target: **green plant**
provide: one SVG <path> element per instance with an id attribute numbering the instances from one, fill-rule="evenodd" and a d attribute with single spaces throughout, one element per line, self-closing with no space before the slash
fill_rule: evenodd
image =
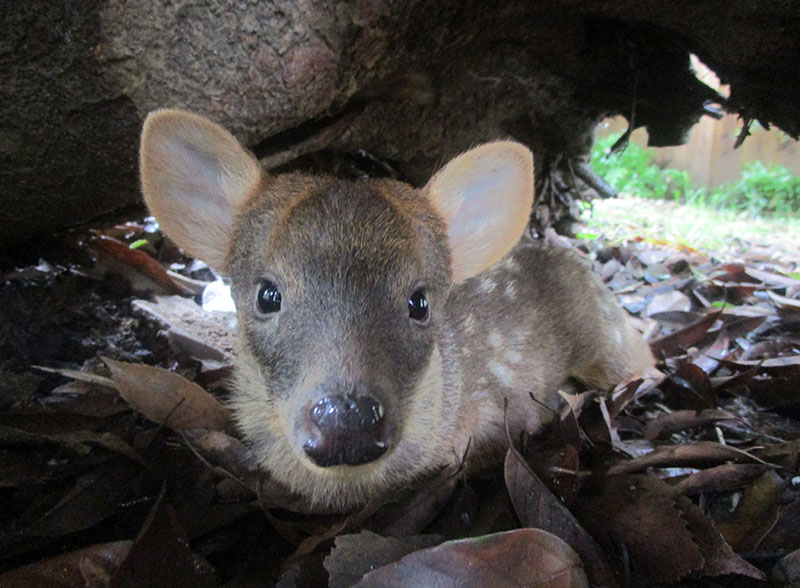
<path id="1" fill-rule="evenodd" d="M 614 154 L 606 155 L 619 137 L 609 136 L 596 139 L 592 154 L 592 164 L 595 170 L 619 192 L 627 193 L 645 198 L 672 199 L 681 203 L 732 211 L 750 216 L 764 215 L 793 216 L 800 214 L 800 177 L 793 176 L 789 170 L 780 166 L 768 168 L 758 161 L 748 163 L 739 179 L 711 190 L 695 186 L 691 181 L 687 172 L 670 168 L 663 168 L 657 164 L 651 151 L 631 141 L 625 149 Z"/>
<path id="2" fill-rule="evenodd" d="M 623 150 L 613 154 L 607 154 L 618 137 L 610 136 L 597 139 L 592 154 L 592 164 L 595 170 L 619 192 L 634 194 L 641 197 L 664 199 L 673 198 L 682 202 L 697 199 L 702 190 L 692 184 L 687 172 L 669 168 L 664 169 L 654 162 L 654 157 L 650 151 L 632 142 Z"/>
<path id="3" fill-rule="evenodd" d="M 721 186 L 713 191 L 709 196 L 710 203 L 715 206 L 731 208 L 752 215 L 769 213 L 788 216 L 797 215 L 800 210 L 800 177 L 793 176 L 791 172 L 782 166 L 765 167 L 759 160 L 746 165 L 739 180 Z"/>

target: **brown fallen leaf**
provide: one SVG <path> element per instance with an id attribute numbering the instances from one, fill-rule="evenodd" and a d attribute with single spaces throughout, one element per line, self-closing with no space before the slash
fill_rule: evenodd
<path id="1" fill-rule="evenodd" d="M 795 313 L 800 311 L 800 299 L 792 298 L 776 294 L 771 290 L 767 292 L 768 295 L 776 305 L 780 309 Z"/>
<path id="2" fill-rule="evenodd" d="M 627 474 L 641 471 L 651 467 L 700 467 L 706 465 L 712 465 L 730 461 L 737 462 L 758 463 L 775 468 L 762 460 L 744 451 L 730 446 L 708 441 L 699 441 L 691 444 L 658 446 L 653 452 L 639 458 L 613 466 L 608 471 L 608 475 Z"/>
<path id="3" fill-rule="evenodd" d="M 798 549 L 780 559 L 776 564 L 770 573 L 770 578 L 776 586 L 780 586 L 795 587 L 800 585 L 800 549 Z"/>
<path id="4" fill-rule="evenodd" d="M 719 331 L 714 343 L 700 355 L 694 359 L 694 364 L 703 370 L 706 374 L 711 375 L 717 368 L 720 364 L 720 359 L 727 355 L 730 345 L 730 338 L 724 325 Z"/>
<path id="5" fill-rule="evenodd" d="M 671 496 L 666 492 L 652 489 L 650 479 L 645 476 L 608 476 L 602 481 L 600 495 L 585 498 L 578 503 L 576 513 L 587 528 L 603 545 L 613 553 L 615 549 L 624 549 L 633 577 L 647 578 L 652 584 L 674 582 L 702 568 L 704 559 L 701 551 L 686 528 L 686 523 Z"/>
<path id="6" fill-rule="evenodd" d="M 535 586 L 545 588 L 580 588 L 589 586 L 581 561 L 577 555 L 565 542 L 551 534 L 538 529 L 520 529 L 481 537 L 446 542 L 438 546 L 414 552 L 391 564 L 379 568 L 365 575 L 356 587 L 364 588 L 392 586 L 396 588 L 429 586 L 463 588 L 497 586 Z"/>
<path id="7" fill-rule="evenodd" d="M 656 320 L 665 327 L 683 329 L 703 319 L 707 315 L 703 312 L 693 311 L 683 312 L 685 311 L 667 311 L 653 314 L 650 318 Z"/>
<path id="8" fill-rule="evenodd" d="M 41 398 L 38 402 L 49 411 L 76 414 L 98 418 L 104 418 L 124 412 L 129 411 L 130 407 L 120 397 L 111 378 L 106 378 L 109 384 L 102 386 L 78 380 L 72 381 L 53 389 L 50 394 Z"/>
<path id="9" fill-rule="evenodd" d="M 783 378 L 767 376 L 754 376 L 747 385 L 752 399 L 759 407 L 772 409 L 785 408 L 800 405 L 800 378 L 794 379 Z"/>
<path id="10" fill-rule="evenodd" d="M 752 452 L 756 456 L 769 462 L 780 466 L 790 471 L 797 471 L 800 467 L 800 439 L 759 448 L 754 448 Z"/>
<path id="11" fill-rule="evenodd" d="M 676 289 L 665 293 L 655 294 L 647 305 L 643 315 L 648 316 L 652 316 L 656 314 L 671 311 L 677 311 L 688 312 L 691 308 L 691 300 L 684 294 Z"/>
<path id="12" fill-rule="evenodd" d="M 677 396 L 679 404 L 698 411 L 714 407 L 717 403 L 717 394 L 707 374 L 699 367 L 693 363 L 684 360 L 679 366 L 662 384 L 662 389 L 668 394 Z"/>
<path id="13" fill-rule="evenodd" d="M 721 311 L 716 311 L 709 314 L 697 322 L 671 334 L 656 340 L 650 342 L 650 346 L 651 350 L 656 357 L 664 356 L 669 357 L 679 355 L 692 346 L 698 343 L 706 334 L 711 327 L 721 315 Z"/>
<path id="14" fill-rule="evenodd" d="M 116 514 L 120 504 L 130 497 L 131 485 L 140 474 L 140 469 L 121 459 L 103 464 L 85 473 L 75 480 L 74 486 L 66 492 L 51 509 L 23 530 L 23 535 L 29 537 L 59 537 L 89 528 Z"/>
<path id="15" fill-rule="evenodd" d="M 401 539 L 390 537 L 383 537 L 370 531 L 363 531 L 357 534 L 337 536 L 333 548 L 324 561 L 324 567 L 329 572 L 329 588 L 347 588 L 354 585 L 367 573 L 377 568 L 390 564 L 415 551 L 437 545 L 442 542 L 441 537 L 433 535 L 422 535 L 405 537 Z"/>
<path id="16" fill-rule="evenodd" d="M 798 530 L 800 526 L 800 480 L 793 478 L 794 484 L 790 482 L 780 498 L 780 508 L 777 519 L 772 527 L 760 543 L 759 550 L 776 551 L 783 551 L 800 549 L 800 534 Z"/>
<path id="17" fill-rule="evenodd" d="M 730 492 L 743 487 L 766 471 L 768 466 L 760 464 L 725 464 L 699 471 L 684 478 L 676 484 L 675 488 L 684 494 L 691 495 L 707 492 Z"/>
<path id="18" fill-rule="evenodd" d="M 737 551 L 750 551 L 755 549 L 777 520 L 780 507 L 780 500 L 785 484 L 782 478 L 774 471 L 766 471 L 753 484 L 745 488 L 741 499 L 730 519 L 717 523 L 717 527 L 730 546 Z"/>
<path id="19" fill-rule="evenodd" d="M 713 524 L 692 502 L 662 481 L 646 475 L 607 476 L 602 482 L 600 492 L 579 502 L 578 513 L 580 518 L 600 541 L 610 549 L 624 549 L 636 587 L 673 582 L 692 575 L 696 577 L 736 574 L 758 579 L 765 578 L 761 572 L 733 553 Z"/>
<path id="20" fill-rule="evenodd" d="M 711 520 L 703 514 L 697 506 L 689 499 L 684 496 L 677 496 L 674 501 L 686 522 L 687 529 L 691 532 L 694 542 L 699 546 L 704 558 L 704 565 L 700 571 L 701 575 L 711 577 L 724 576 L 734 574 L 762 581 L 766 579 L 764 573 L 733 552 Z"/>
<path id="21" fill-rule="evenodd" d="M 708 275 L 708 277 L 718 281 L 726 282 L 753 283 L 752 278 L 746 273 L 744 264 L 738 263 L 728 263 L 714 268 Z"/>
<path id="22" fill-rule="evenodd" d="M 110 583 L 111 588 L 136 588 L 142 586 L 195 586 L 200 587 L 216 585 L 215 571 L 206 560 L 191 550 L 184 532 L 172 508 L 164 501 L 165 485 L 162 485 L 161 491 L 143 526 L 124 559 L 115 572 Z"/>
<path id="23" fill-rule="evenodd" d="M 107 358 L 102 358 L 111 371 L 114 382 L 124 400 L 150 420 L 177 430 L 197 428 L 203 428 L 211 430 L 223 430 L 228 422 L 228 411 L 221 403 L 196 384 L 171 371 L 147 365 L 115 361 Z"/>
<path id="24" fill-rule="evenodd" d="M 644 438 L 650 440 L 689 428 L 696 427 L 706 426 L 722 420 L 733 420 L 738 418 L 737 416 L 728 412 L 717 409 L 707 409 L 702 411 L 686 410 L 681 410 L 666 414 L 647 422 L 644 431 Z"/>
<path id="25" fill-rule="evenodd" d="M 136 289 L 150 289 L 154 287 L 165 293 L 174 294 L 184 294 L 188 293 L 187 289 L 175 282 L 167 273 L 166 269 L 152 257 L 146 253 L 137 249 L 133 249 L 125 243 L 114 238 L 102 235 L 98 235 L 88 241 L 87 246 L 97 254 L 97 264 L 108 270 L 125 276 Z"/>
<path id="26" fill-rule="evenodd" d="M 256 457 L 249 448 L 237 439 L 223 432 L 204 429 L 190 429 L 182 432 L 185 443 L 205 464 L 235 483 L 238 487 L 257 496 L 261 509 L 280 508 L 299 511 L 303 509 L 304 501 L 270 479 L 269 474 L 259 467 Z"/>
<path id="27" fill-rule="evenodd" d="M 462 471 L 460 464 L 447 466 L 417 488 L 409 498 L 397 504 L 387 504 L 377 513 L 374 525 L 383 536 L 404 537 L 420 533 L 437 515 L 451 496 Z"/>
<path id="28" fill-rule="evenodd" d="M 572 513 L 548 489 L 530 468 L 519 453 L 512 446 L 507 453 L 505 463 L 505 475 L 506 485 L 517 515 L 524 526 L 542 529 L 562 539 L 576 551 L 584 563 L 588 577 L 594 585 L 611 587 L 618 586 L 613 569 L 599 545 L 581 526 Z"/>
<path id="29" fill-rule="evenodd" d="M 97 544 L 18 568 L 0 575 L 0 587 L 9 588 L 53 587 L 84 586 L 107 586 L 114 572 L 126 556 L 132 543 L 129 539 L 105 543 Z"/>
<path id="30" fill-rule="evenodd" d="M 557 497 L 567 506 L 571 505 L 577 495 L 579 483 L 578 476 L 581 441 L 581 432 L 575 412 L 568 403 L 557 418 L 552 422 L 545 435 L 538 435 L 530 438 L 521 452 L 527 464 L 533 468 L 536 474 Z"/>

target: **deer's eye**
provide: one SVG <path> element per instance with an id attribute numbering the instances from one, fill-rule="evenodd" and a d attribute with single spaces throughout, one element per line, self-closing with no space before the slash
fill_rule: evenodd
<path id="1" fill-rule="evenodd" d="M 269 280 L 264 280 L 259 285 L 256 298 L 256 307 L 259 312 L 263 314 L 275 313 L 280 310 L 281 306 L 282 296 L 278 286 Z"/>
<path id="2" fill-rule="evenodd" d="M 409 319 L 410 319 L 419 323 L 423 323 L 427 321 L 429 314 L 428 302 L 423 288 L 417 288 L 411 295 L 408 300 Z"/>

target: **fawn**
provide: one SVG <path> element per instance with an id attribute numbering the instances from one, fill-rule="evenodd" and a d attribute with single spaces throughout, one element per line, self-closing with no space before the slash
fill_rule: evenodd
<path id="1" fill-rule="evenodd" d="M 504 408 L 512 434 L 539 430 L 552 416 L 529 397 L 557 408 L 558 390 L 572 379 L 602 390 L 653 369 L 650 350 L 599 278 L 573 252 L 531 239 L 525 231 L 533 196 L 533 160 L 527 147 L 507 140 L 478 146 L 450 160 L 421 190 L 390 179 L 347 180 L 303 174 L 268 175 L 227 130 L 199 116 L 174 109 L 151 112 L 144 124 L 140 155 L 143 196 L 167 235 L 187 252 L 230 276 L 238 320 L 235 384 L 231 404 L 239 428 L 261 464 L 276 480 L 306 500 L 310 509 L 351 510 L 464 456 L 472 469 L 500 461 L 507 447 Z"/>

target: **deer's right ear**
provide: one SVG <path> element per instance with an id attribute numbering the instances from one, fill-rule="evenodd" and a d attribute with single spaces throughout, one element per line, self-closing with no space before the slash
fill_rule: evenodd
<path id="1" fill-rule="evenodd" d="M 188 253 L 203 260 L 216 269 L 225 271 L 235 217 L 239 209 L 248 199 L 260 182 L 261 172 L 257 160 L 226 130 L 202 117 L 179 110 L 158 110 L 149 114 L 144 123 L 140 151 L 140 171 L 144 200 L 166 234 Z"/>

